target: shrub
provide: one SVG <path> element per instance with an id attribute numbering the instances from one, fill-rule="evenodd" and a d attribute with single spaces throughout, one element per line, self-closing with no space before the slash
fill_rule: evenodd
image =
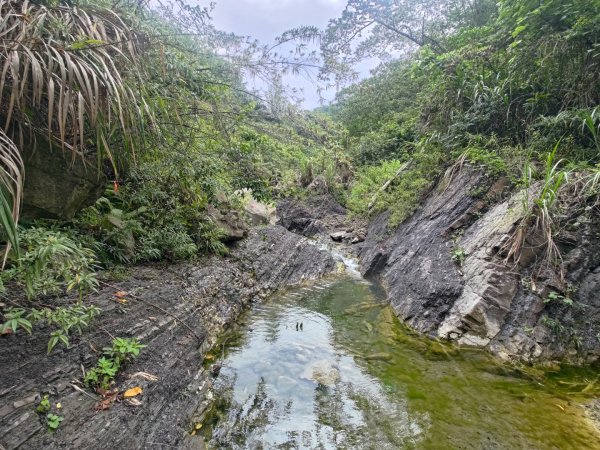
<path id="1" fill-rule="evenodd" d="M 21 257 L 14 261 L 10 268 L 2 272 L 1 277 L 3 283 L 11 283 L 23 289 L 29 299 L 42 295 L 56 295 L 66 292 L 77 291 L 81 300 L 85 294 L 96 289 L 98 282 L 95 275 L 95 255 L 93 251 L 81 245 L 65 232 L 46 229 L 38 226 L 26 229 L 22 229 L 20 233 Z"/>
<path id="2" fill-rule="evenodd" d="M 69 337 L 71 330 L 74 328 L 81 334 L 83 327 L 87 327 L 92 319 L 100 314 L 100 309 L 95 306 L 76 305 L 76 306 L 52 308 L 10 308 L 4 314 L 4 323 L 0 328 L 0 332 L 5 332 L 10 329 L 15 334 L 20 327 L 31 335 L 34 326 L 38 323 L 45 323 L 55 330 L 51 332 L 46 352 L 50 353 L 57 344 L 61 343 L 68 347 L 70 342 Z"/>

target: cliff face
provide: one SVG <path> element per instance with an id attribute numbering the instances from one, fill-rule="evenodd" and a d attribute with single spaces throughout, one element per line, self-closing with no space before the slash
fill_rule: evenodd
<path id="1" fill-rule="evenodd" d="M 523 204 L 518 194 L 509 194 L 507 181 L 502 179 L 492 183 L 477 171 L 465 168 L 460 175 L 442 182 L 427 198 L 419 211 L 394 231 L 388 228 L 388 214 L 384 213 L 372 220 L 366 239 L 359 252 L 362 272 L 365 276 L 379 278 L 388 292 L 390 301 L 397 315 L 412 327 L 431 336 L 454 340 L 461 344 L 485 347 L 502 357 L 533 361 L 557 359 L 580 363 L 597 360 L 600 354 L 600 219 L 596 206 L 565 211 L 565 223 L 570 224 L 554 238 L 563 254 L 563 267 L 567 283 L 559 283 L 554 270 L 541 270 L 538 263 L 545 248 L 538 242 L 526 242 L 519 265 L 507 263 L 500 250 L 523 216 Z"/>

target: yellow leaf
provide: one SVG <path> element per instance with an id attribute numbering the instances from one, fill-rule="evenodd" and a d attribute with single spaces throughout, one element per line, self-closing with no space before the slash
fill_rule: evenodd
<path id="1" fill-rule="evenodd" d="M 125 391 L 124 396 L 126 398 L 134 397 L 142 393 L 142 388 L 138 387 L 134 387 Z"/>
<path id="2" fill-rule="evenodd" d="M 197 423 L 195 427 L 195 430 L 198 430 L 202 428 L 202 423 Z"/>
<path id="3" fill-rule="evenodd" d="M 209 360 L 214 360 L 214 355 L 210 354 L 206 354 L 204 358 L 206 360 L 211 361 Z"/>
<path id="4" fill-rule="evenodd" d="M 59 409 L 63 408 L 62 407 L 62 405 L 60 402 L 56 404 L 56 408 Z"/>

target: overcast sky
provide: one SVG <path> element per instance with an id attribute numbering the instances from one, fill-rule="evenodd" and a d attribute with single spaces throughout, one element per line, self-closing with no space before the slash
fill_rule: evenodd
<path id="1" fill-rule="evenodd" d="M 344 8 L 347 0 L 216 0 L 216 6 L 212 14 L 213 22 L 217 29 L 233 32 L 238 35 L 246 35 L 254 37 L 265 43 L 272 43 L 275 37 L 289 29 L 304 25 L 313 25 L 323 29 L 331 18 L 338 17 Z M 289 77 L 284 81 L 290 85 L 303 88 L 305 101 L 303 106 L 309 109 L 319 106 L 318 96 L 316 92 L 316 88 L 310 81 L 297 77 L 293 78 Z M 329 92 L 324 95 L 332 99 L 334 92 Z"/>

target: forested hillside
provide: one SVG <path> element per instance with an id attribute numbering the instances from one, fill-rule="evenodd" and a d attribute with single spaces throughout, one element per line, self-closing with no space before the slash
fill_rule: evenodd
<path id="1" fill-rule="evenodd" d="M 534 180 L 545 180 L 547 198 L 539 198 L 541 208 L 553 209 L 556 194 L 570 183 L 581 183 L 589 189 L 576 189 L 583 196 L 596 192 L 600 145 L 598 134 L 600 123 L 600 4 L 596 1 L 498 2 L 478 0 L 467 2 L 396 2 L 376 4 L 366 1 L 350 1 L 342 17 L 330 24 L 323 46 L 324 55 L 336 55 L 341 64 L 386 52 L 404 55 L 381 65 L 370 78 L 342 90 L 327 111 L 348 130 L 350 138 L 348 151 L 356 165 L 361 167 L 359 179 L 348 197 L 349 207 L 360 213 L 391 208 L 398 224 L 418 206 L 421 197 L 440 173 L 459 159 L 483 166 L 494 176 L 507 173 L 516 185 L 526 187 Z M 405 173 L 384 193 L 378 195 L 375 204 L 370 204 L 374 191 L 394 175 L 401 166 Z M 365 27 L 372 27 L 369 38 L 352 46 L 350 40 Z M 428 9 L 421 24 L 419 6 Z"/>

